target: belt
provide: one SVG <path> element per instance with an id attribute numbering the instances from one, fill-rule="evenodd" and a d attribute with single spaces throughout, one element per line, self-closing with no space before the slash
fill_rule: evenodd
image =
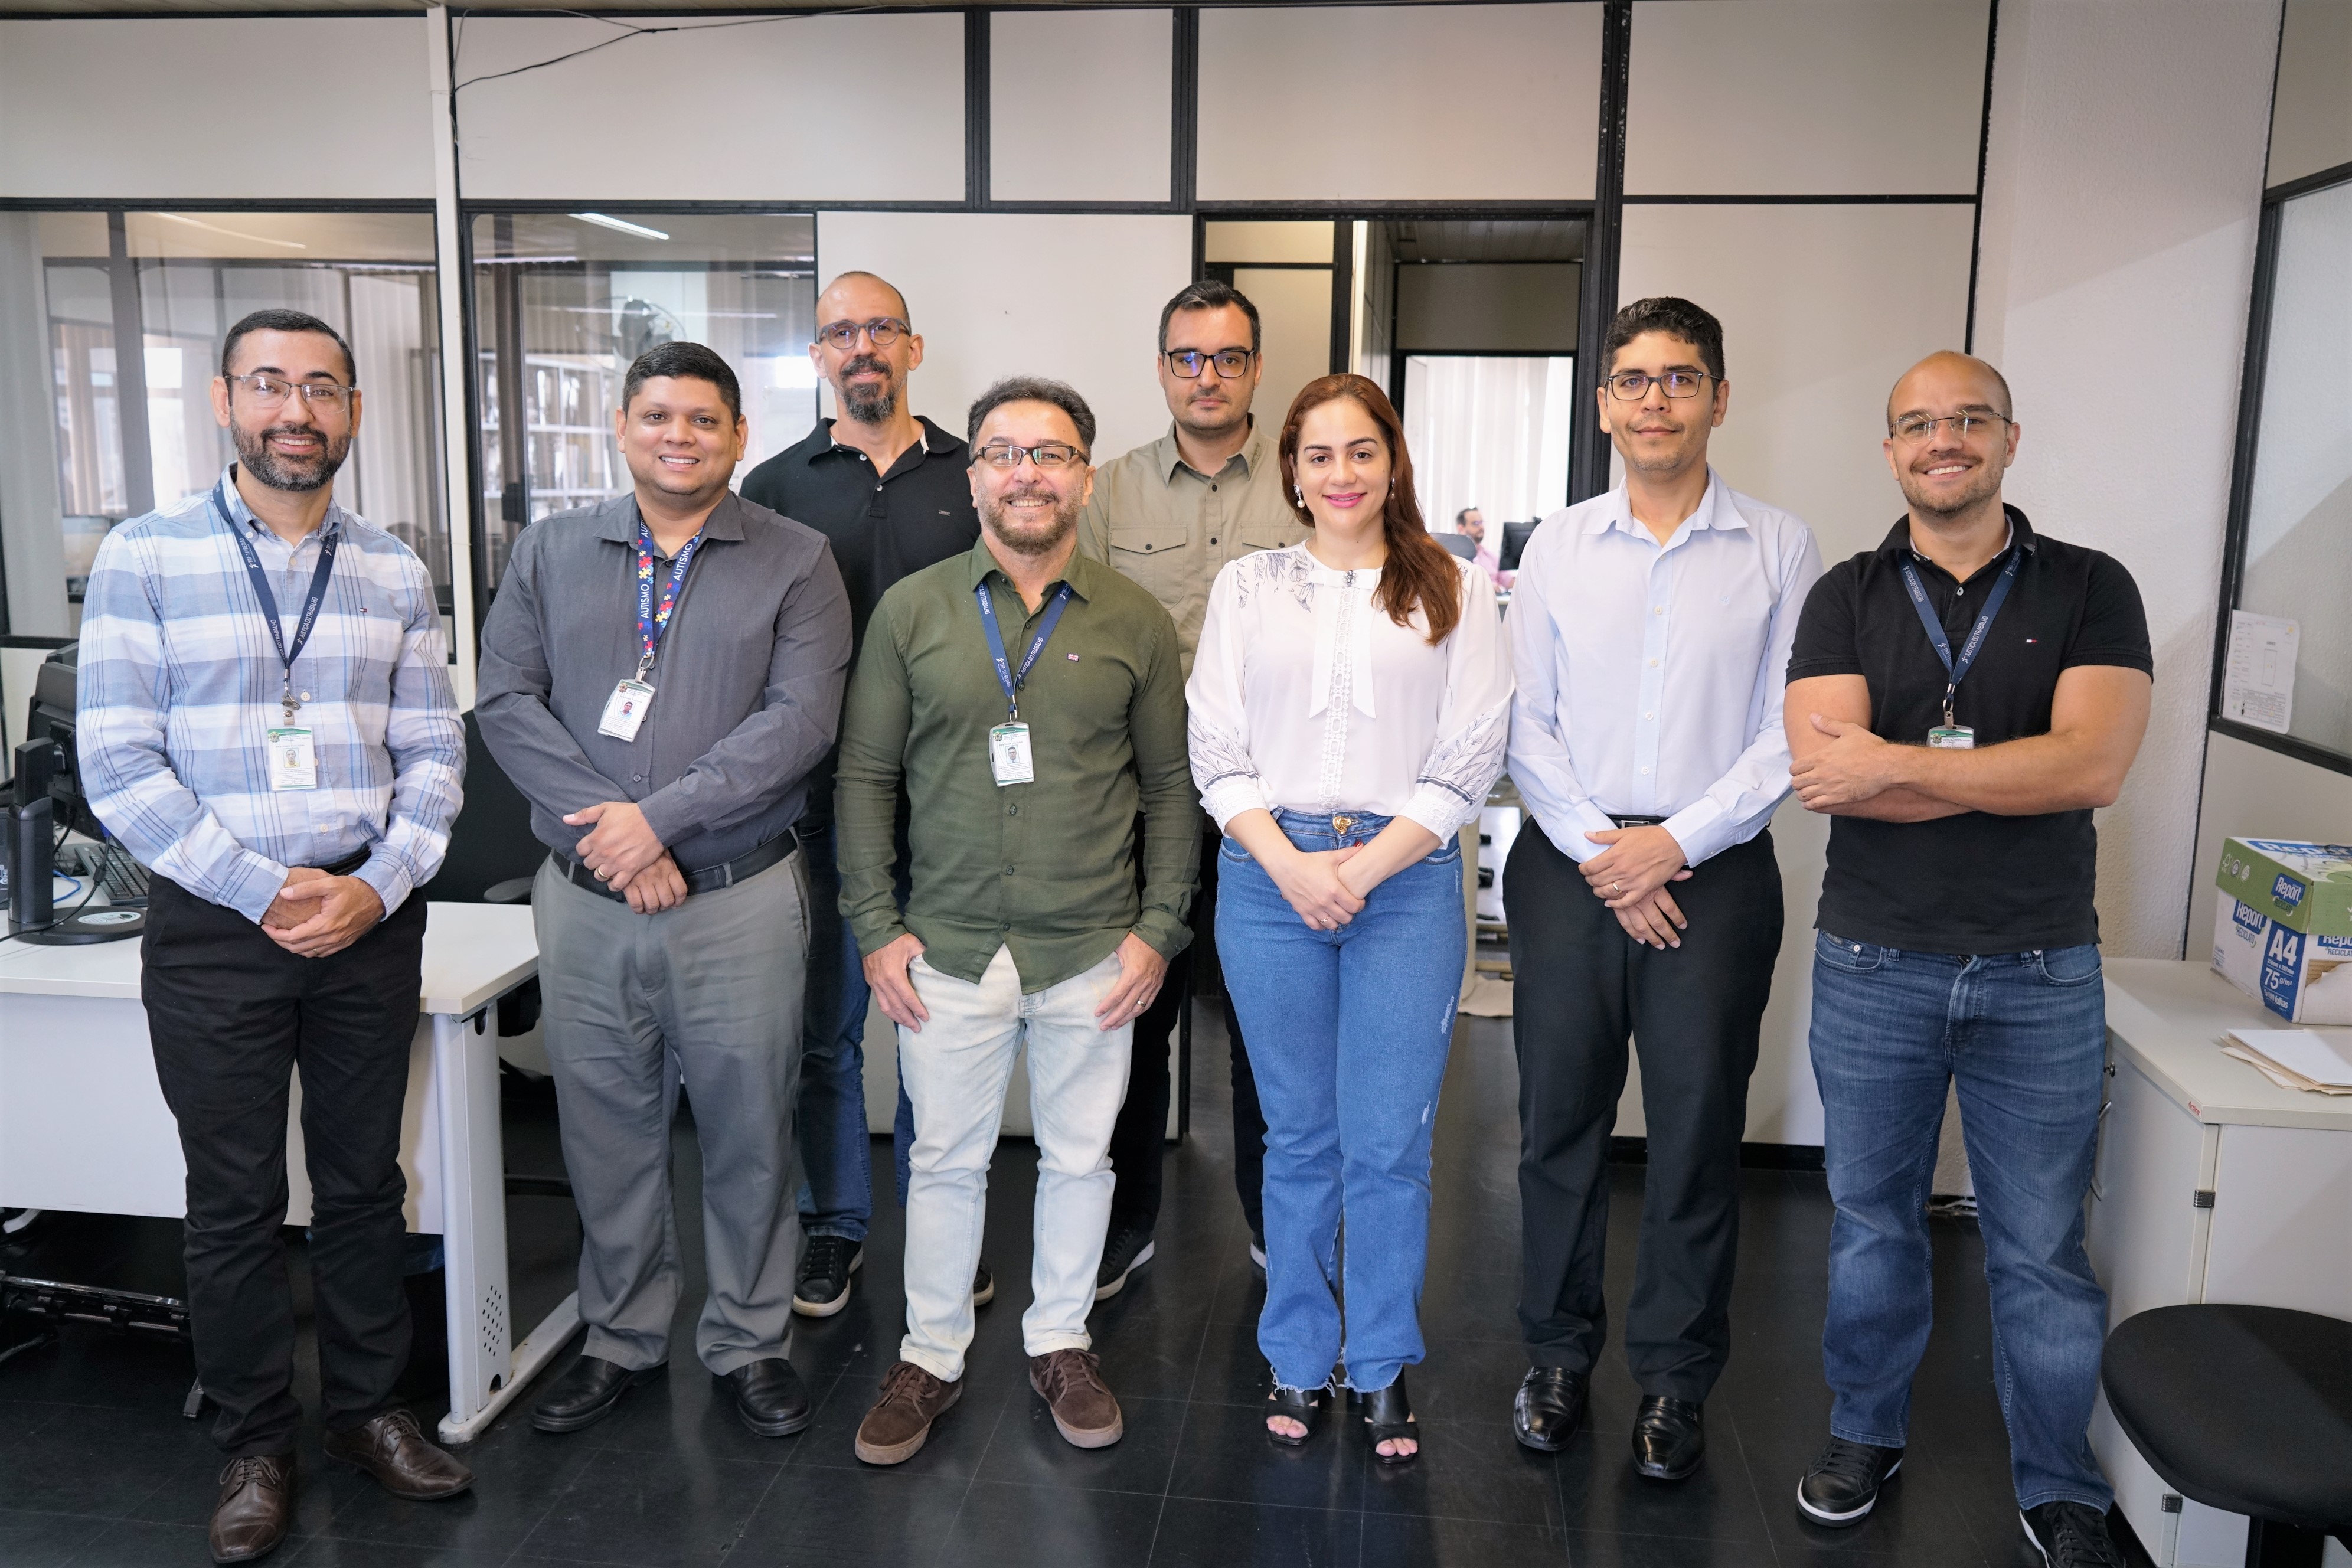
<path id="1" fill-rule="evenodd" d="M 1612 821 L 1620 828 L 1663 826 L 1668 818 L 1655 816 L 1622 815 L 1610 814 Z"/>
<path id="2" fill-rule="evenodd" d="M 796 830 L 789 829 L 730 861 L 683 874 L 688 896 L 724 889 L 746 880 L 790 857 L 800 847 Z M 567 879 L 579 887 L 617 901 L 626 902 L 626 895 L 596 878 L 584 865 L 560 854 L 553 856 Z"/>
<path id="3" fill-rule="evenodd" d="M 324 874 L 331 876 L 346 876 L 354 872 L 367 862 L 372 853 L 371 849 L 363 848 L 333 863 L 317 868 Z"/>

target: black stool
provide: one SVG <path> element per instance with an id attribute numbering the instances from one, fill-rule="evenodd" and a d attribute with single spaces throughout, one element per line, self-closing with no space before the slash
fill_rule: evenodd
<path id="1" fill-rule="evenodd" d="M 2194 1304 L 2144 1310 L 2117 1325 L 2105 1341 L 2102 1380 L 2108 1402 L 2124 1432 L 2169 1489 L 2207 1506 L 2251 1518 L 2246 1563 L 2250 1568 L 2318 1568 L 2328 1533 L 2352 1546 L 2352 1323 L 2312 1313 L 2247 1305 Z"/>

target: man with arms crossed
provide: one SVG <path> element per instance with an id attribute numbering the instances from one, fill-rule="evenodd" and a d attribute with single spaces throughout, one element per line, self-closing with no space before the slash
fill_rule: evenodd
<path id="1" fill-rule="evenodd" d="M 177 1121 L 187 1172 L 185 1256 L 196 1364 L 227 1464 L 209 1533 L 215 1562 L 248 1562 L 270 1552 L 289 1532 L 294 1502 L 294 1311 L 282 1259 L 289 1075 L 299 1066 L 313 1209 L 310 1254 L 328 1456 L 370 1473 L 397 1497 L 437 1500 L 469 1487 L 469 1470 L 427 1440 L 394 1393 L 410 1353 L 411 1322 L 402 1286 L 404 1182 L 396 1159 L 419 1000 L 425 904 L 411 893 L 437 871 L 458 805 L 466 751 L 431 582 L 405 545 L 331 502 L 331 486 L 360 426 L 361 400 L 349 346 L 325 321 L 291 310 L 260 310 L 230 329 L 211 400 L 238 455 L 209 493 L 115 528 L 100 548 L 87 591 L 79 682 L 79 763 L 96 815 L 154 876 L 142 948 L 142 990 L 161 1089 Z"/>
<path id="2" fill-rule="evenodd" d="M 696 1350 L 755 1435 L 785 1436 L 807 1426 L 811 1406 L 789 1360 L 791 1280 L 801 1238 L 788 1179 L 808 912 L 796 833 L 808 775 L 832 746 L 850 641 L 850 608 L 824 537 L 728 490 L 747 435 L 734 371 L 708 347 L 675 342 L 649 350 L 628 368 L 614 427 L 634 489 L 590 509 L 541 520 L 521 533 L 483 631 L 478 709 L 485 740 L 530 805 L 533 833 L 553 851 L 533 884 L 548 1053 L 558 1095 L 565 1158 L 584 1232 L 578 1278 L 584 1353 L 534 1408 L 533 1426 L 551 1433 L 584 1428 L 666 1366 L 681 1277 L 671 1207 L 670 1130 L 681 1079 L 691 1093 L 702 1160 L 707 1297 Z"/>
<path id="3" fill-rule="evenodd" d="M 908 409 L 907 383 L 924 355 L 903 294 L 877 276 L 855 270 L 836 277 L 818 298 L 811 360 L 835 394 L 839 418 L 822 420 L 805 439 L 754 468 L 740 486 L 743 498 L 814 528 L 830 541 L 849 598 L 855 647 L 882 594 L 911 572 L 968 551 L 978 536 L 964 442 Z M 863 1082 L 863 1044 L 870 1000 L 853 935 L 841 917 L 832 811 L 833 758 L 829 755 L 809 780 L 809 799 L 800 826 L 810 877 L 811 926 L 797 1129 L 804 1173 L 797 1206 L 808 1241 L 796 1274 L 793 1309 L 804 1316 L 830 1316 L 847 1305 L 854 1274 L 861 1266 L 871 1206 L 870 1144 Z M 903 1204 L 909 1117 L 903 1090 L 899 1096 L 898 1190 Z"/>
<path id="4" fill-rule="evenodd" d="M 1080 552 L 1110 564 L 1148 590 L 1174 618 L 1188 678 L 1214 578 L 1227 562 L 1244 553 L 1292 544 L 1303 531 L 1282 494 L 1276 427 L 1258 427 L 1249 410 L 1263 371 L 1259 316 L 1251 300 L 1229 285 L 1207 279 L 1189 285 L 1163 307 L 1155 370 L 1173 420 L 1169 434 L 1104 466 L 1079 525 Z M 1097 1287 L 1098 1299 L 1114 1295 L 1153 1256 L 1170 1090 L 1168 1041 L 1188 998 L 1194 955 L 1214 952 L 1207 931 L 1214 911 L 1218 831 L 1204 815 L 1198 857 L 1200 895 L 1193 903 L 1194 940 L 1180 956 L 1156 1002 L 1137 1022 L 1130 1086 L 1110 1148 L 1117 1185 Z M 1223 1013 L 1231 1046 L 1235 1182 L 1252 1237 L 1252 1258 L 1263 1269 L 1262 1178 L 1265 1129 L 1236 1015 L 1228 997 Z"/>
<path id="5" fill-rule="evenodd" d="M 1114 1183 L 1106 1154 L 1128 1079 L 1132 1027 L 1188 939 L 1199 809 L 1189 770 L 1176 627 L 1149 594 L 1075 550 L 1076 521 L 1090 487 L 1094 417 L 1076 391 L 1057 382 L 1019 377 L 992 386 L 971 408 L 971 489 L 983 533 L 971 552 L 908 577 L 881 599 L 845 708 L 837 795 L 843 895 L 874 991 L 899 1030 L 899 1061 L 916 1116 L 904 1260 L 908 1333 L 855 1439 L 857 1458 L 877 1465 L 909 1459 L 960 1395 L 974 1321 L 970 1282 L 984 1219 L 986 1180 L 1014 1056 L 1025 1042 L 1038 1153 L 1031 1306 L 1022 1321 L 1030 1379 L 1066 1439 L 1083 1448 L 1116 1443 L 1124 1426 L 1086 1331 Z M 893 821 L 902 783 L 911 803 L 912 887 L 903 911 L 893 895 Z"/>
<path id="6" fill-rule="evenodd" d="M 1623 1337 L 1642 1397 L 1631 1441 L 1639 1474 L 1669 1482 L 1689 1476 L 1703 1458 L 1703 1404 L 1727 1360 L 1745 1105 L 1783 922 L 1781 882 L 1766 825 L 1790 787 L 1780 707 L 1786 659 L 1805 595 L 1822 570 L 1811 533 L 1797 518 L 1732 490 L 1706 461 L 1709 435 L 1728 411 L 1720 323 L 1689 300 L 1654 297 L 1622 309 L 1605 338 L 1600 416 L 1625 466 L 1622 486 L 1548 519 L 1525 547 L 1507 626 L 1518 683 L 1507 765 L 1538 830 L 1520 833 L 1507 862 L 1504 888 L 1520 999 L 1513 1022 L 1521 1073 L 1524 1335 L 1532 1363 L 1515 1401 L 1514 1433 L 1524 1446 L 1555 1451 L 1574 1434 L 1605 1334 L 1606 1152 L 1628 1067 L 1628 1036 L 1638 1037 L 1649 1153 L 1635 1280 Z"/>
<path id="7" fill-rule="evenodd" d="M 1795 791 L 1808 808 L 1834 817 L 1817 927 L 1811 1056 L 1822 1099 L 1833 1218 L 1823 1357 L 1833 1398 L 1830 1441 L 1799 1485 L 1801 1515 L 1825 1526 L 1859 1523 L 1903 1459 L 1911 1380 L 1928 1338 L 1930 1247 L 1924 1208 L 1948 1089 L 1956 1082 L 1979 1209 L 2013 1482 L 2028 1539 L 2047 1563 L 2122 1564 L 2105 1521 L 2113 1496 L 2086 1444 L 2108 1305 L 2083 1249 L 2084 1205 L 2095 1152 L 2105 1043 L 2091 810 L 2115 802 L 2147 725 L 2153 664 L 2144 612 L 2133 578 L 2108 555 L 2039 534 L 2000 492 L 2021 437 L 2007 383 L 1985 362 L 1945 352 L 1915 365 L 1890 395 L 1885 454 L 1909 508 L 1878 548 L 1832 567 L 1808 598 L 1790 662 L 1785 710 Z"/>

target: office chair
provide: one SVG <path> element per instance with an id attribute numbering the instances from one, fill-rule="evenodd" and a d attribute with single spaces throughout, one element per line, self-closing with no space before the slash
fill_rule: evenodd
<path id="1" fill-rule="evenodd" d="M 415 895 L 439 902 L 528 903 L 531 881 L 548 852 L 530 833 L 529 804 L 499 767 L 482 738 L 474 710 L 464 714 L 467 762 L 463 805 L 453 827 L 441 870 Z"/>

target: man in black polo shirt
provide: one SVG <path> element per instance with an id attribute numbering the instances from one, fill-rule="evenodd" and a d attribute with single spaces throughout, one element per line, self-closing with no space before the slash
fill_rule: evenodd
<path id="1" fill-rule="evenodd" d="M 1930 1331 L 1930 1247 L 1924 1213 L 1948 1083 L 1956 1080 L 1979 1208 L 2012 1479 L 2028 1537 L 2048 1563 L 2122 1565 L 2105 1524 L 2113 1496 L 2086 1444 L 2107 1308 L 2083 1247 L 2083 1206 L 2093 1164 L 2105 1047 L 2091 810 L 2115 802 L 2147 725 L 2153 662 L 2141 600 L 2127 571 L 2107 555 L 2037 534 L 2000 491 L 2020 437 L 2007 384 L 1989 363 L 1938 353 L 1906 373 L 1890 395 L 1885 455 L 1910 508 L 1879 548 L 1830 568 L 1808 595 L 1790 661 L 1785 707 L 1795 792 L 1808 808 L 1834 816 L 1816 939 L 1811 1056 L 1825 1110 L 1827 1170 L 1834 1205 L 1823 1363 L 1834 1394 L 1830 1441 L 1798 1489 L 1801 1514 L 1819 1525 L 1857 1524 L 1903 1458 L 1911 1381 Z"/>
<path id="2" fill-rule="evenodd" d="M 743 481 L 742 495 L 827 536 L 846 588 L 857 643 L 881 595 L 904 576 L 971 550 L 980 532 L 970 489 L 967 443 L 908 408 L 908 377 L 922 362 L 923 339 L 912 332 L 904 295 L 875 274 L 850 270 L 835 279 L 818 298 L 812 361 L 835 393 L 841 418 L 821 421 L 805 439 L 757 466 Z M 856 946 L 838 913 L 832 815 L 834 760 L 830 755 L 811 781 L 808 808 L 800 824 L 808 863 L 811 921 L 797 1131 L 807 1174 L 797 1201 L 808 1243 L 794 1281 L 793 1310 L 803 1316 L 830 1316 L 846 1304 L 870 1218 L 870 1152 L 863 1084 L 863 1039 L 870 996 Z M 912 1114 L 902 1090 L 898 1111 L 898 1182 L 903 1203 Z"/>

